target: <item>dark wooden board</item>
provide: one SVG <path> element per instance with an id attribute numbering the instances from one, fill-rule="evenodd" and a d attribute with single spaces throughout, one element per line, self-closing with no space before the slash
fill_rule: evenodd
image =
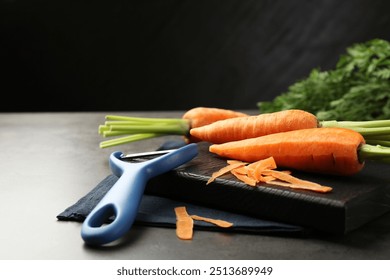
<path id="1" fill-rule="evenodd" d="M 206 183 L 212 173 L 226 165 L 226 160 L 208 152 L 208 144 L 200 142 L 198 156 L 188 163 L 174 170 L 149 181 L 146 188 L 146 193 L 158 195 L 215 208 L 265 219 L 299 225 L 325 232 L 337 234 L 345 234 L 357 228 L 390 210 L 390 166 L 379 164 L 375 162 L 367 162 L 364 168 L 359 174 L 349 177 L 322 175 L 293 171 L 293 175 L 302 179 L 307 179 L 325 185 L 333 187 L 332 192 L 324 194 L 301 190 L 295 190 L 282 187 L 260 185 L 256 187 L 252 187 L 238 181 L 234 176 L 227 174 L 207 186 Z"/>

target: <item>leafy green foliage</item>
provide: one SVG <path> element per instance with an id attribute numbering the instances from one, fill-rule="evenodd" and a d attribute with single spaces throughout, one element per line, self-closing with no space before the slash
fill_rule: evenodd
<path id="1" fill-rule="evenodd" d="M 335 69 L 328 71 L 320 71 L 320 69 L 313 69 L 307 78 L 299 81 L 289 87 L 287 92 L 283 93 L 270 102 L 259 102 L 258 105 L 261 113 L 266 113 L 289 109 L 300 109 L 308 111 L 314 114 L 321 120 L 349 120 L 347 121 L 367 120 L 390 119 L 390 43 L 384 40 L 379 39 L 375 39 L 367 42 L 356 44 L 348 48 L 345 54 L 341 55 Z"/>

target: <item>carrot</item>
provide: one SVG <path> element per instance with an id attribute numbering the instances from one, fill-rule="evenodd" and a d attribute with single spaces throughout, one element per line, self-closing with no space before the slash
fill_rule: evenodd
<path id="1" fill-rule="evenodd" d="M 218 121 L 208 125 L 191 129 L 190 133 L 192 136 L 205 141 L 217 144 L 222 143 L 256 137 L 281 132 L 307 128 L 313 128 L 318 126 L 318 122 L 316 117 L 310 113 L 300 110 L 287 110 L 273 113 L 262 114 L 254 116 L 240 117 L 228 120 Z"/>
<path id="2" fill-rule="evenodd" d="M 261 182 L 271 185 L 279 186 L 296 189 L 307 190 L 324 193 L 330 192 L 332 188 L 327 186 L 323 186 L 317 183 L 297 178 L 291 175 L 291 171 L 287 170 L 281 171 L 275 170 L 277 167 L 273 156 L 250 164 L 236 160 L 234 162 L 228 159 L 228 165 L 213 173 L 210 180 L 206 184 L 206 185 L 228 172 L 225 171 L 228 170 L 241 181 L 248 185 L 255 187 Z"/>
<path id="3" fill-rule="evenodd" d="M 187 142 L 197 142 L 201 140 L 189 134 L 190 129 L 210 124 L 216 121 L 232 118 L 247 116 L 247 114 L 240 112 L 226 109 L 203 107 L 196 107 L 183 114 L 182 118 L 145 118 L 111 115 L 107 115 L 104 125 L 99 125 L 99 134 L 105 137 L 121 136 L 117 138 L 101 142 L 99 147 L 104 148 L 155 137 L 166 135 L 183 135 Z"/>
<path id="4" fill-rule="evenodd" d="M 366 144 L 363 136 L 359 133 L 350 129 L 338 128 L 311 128 L 273 134 L 259 137 L 219 144 L 214 144 L 209 147 L 209 151 L 222 157 L 239 160 L 247 162 L 253 162 L 273 156 L 278 166 L 311 172 L 336 174 L 341 175 L 352 175 L 359 172 L 363 168 L 365 159 L 372 159 L 376 160 L 389 161 L 390 155 L 390 148 L 383 147 Z"/>
<path id="5" fill-rule="evenodd" d="M 382 139 L 386 136 L 385 140 L 390 139 L 390 120 L 356 122 L 324 121 L 320 121 L 311 113 L 301 110 L 292 109 L 273 113 L 269 113 L 252 116 L 239 117 L 232 119 L 227 119 L 214 122 L 210 124 L 199 127 L 193 128 L 190 131 L 191 136 L 201 140 L 216 144 L 252 138 L 276 133 L 302 129 L 325 127 L 339 127 L 351 129 L 361 133 L 367 139 L 367 143 L 377 144 L 374 142 Z M 390 146 L 389 140 L 387 145 Z"/>

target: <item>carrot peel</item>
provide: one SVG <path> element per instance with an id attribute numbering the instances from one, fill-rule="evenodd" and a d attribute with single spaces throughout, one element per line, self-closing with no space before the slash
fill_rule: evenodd
<path id="1" fill-rule="evenodd" d="M 228 165 L 213 173 L 209 180 L 207 181 L 206 185 L 207 185 L 214 181 L 216 178 L 221 176 L 231 171 L 232 170 L 245 165 L 245 163 L 240 161 L 235 161 L 237 162 L 232 162 L 232 163 Z"/>
<path id="2" fill-rule="evenodd" d="M 193 236 L 193 232 L 194 220 L 202 221 L 204 222 L 211 223 L 219 227 L 226 228 L 232 227 L 234 224 L 223 220 L 210 218 L 208 217 L 204 217 L 196 215 L 189 215 L 187 211 L 185 206 L 174 207 L 174 209 L 176 216 L 176 234 L 179 239 L 186 240 L 191 240 Z"/>
<path id="3" fill-rule="evenodd" d="M 214 219 L 205 217 L 203 217 L 196 215 L 191 215 L 190 217 L 195 220 L 202 221 L 214 224 L 220 227 L 227 228 L 234 226 L 232 225 L 234 224 L 223 220 L 218 219 Z"/>
<path id="4" fill-rule="evenodd" d="M 287 173 L 279 171 L 273 170 L 264 170 L 263 174 L 268 175 L 269 175 L 277 180 L 268 181 L 265 183 L 276 185 L 283 185 L 291 188 L 298 189 L 313 190 L 311 191 L 324 192 L 322 193 L 328 192 L 332 190 L 332 188 L 327 186 L 323 186 L 319 184 L 309 181 L 300 179 L 293 176 Z M 280 181 L 285 182 L 281 184 L 282 183 Z"/>
<path id="5" fill-rule="evenodd" d="M 184 240 L 188 240 L 192 239 L 193 235 L 193 220 L 188 214 L 185 207 L 177 207 L 174 209 L 175 211 L 177 221 L 176 222 L 176 234 L 179 238 Z"/>
<path id="6" fill-rule="evenodd" d="M 332 188 L 328 186 L 324 186 L 310 181 L 300 179 L 291 175 L 291 171 L 281 171 L 275 170 L 277 167 L 273 157 L 269 157 L 249 164 L 245 162 L 241 162 L 237 160 L 233 161 L 232 160 L 228 161 L 228 165 L 213 173 L 209 181 L 212 182 L 218 177 L 230 172 L 238 179 L 248 185 L 255 187 L 259 182 L 271 185 L 286 187 L 294 189 L 308 190 L 322 193 L 326 193 L 332 191 Z"/>

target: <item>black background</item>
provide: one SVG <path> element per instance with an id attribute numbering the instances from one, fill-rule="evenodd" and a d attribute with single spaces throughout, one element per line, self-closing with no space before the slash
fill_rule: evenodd
<path id="1" fill-rule="evenodd" d="M 0 0 L 0 46 L 1 94 L 0 111 L 110 111 L 133 110 L 184 110 L 197 106 L 210 106 L 237 109 L 256 109 L 257 101 L 270 100 L 285 91 L 290 84 L 307 76 L 312 68 L 318 67 L 324 70 L 333 68 L 340 55 L 351 44 L 377 38 L 390 40 L 390 0 L 326 0 L 310 1 L 252 0 L 200 1 L 178 0 L 112 1 Z"/>

